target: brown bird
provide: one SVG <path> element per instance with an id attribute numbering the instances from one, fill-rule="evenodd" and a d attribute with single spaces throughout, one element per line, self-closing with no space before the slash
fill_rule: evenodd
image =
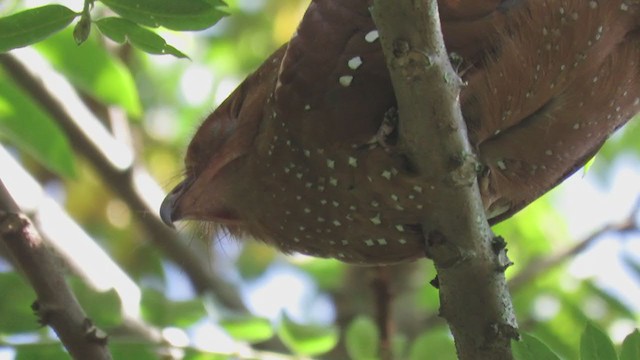
<path id="1" fill-rule="evenodd" d="M 167 196 L 159 213 L 167 225 L 181 219 L 209 221 L 226 227 L 239 236 L 245 234 L 285 251 L 332 258 L 354 263 L 379 264 L 407 261 L 425 256 L 420 225 L 420 211 L 437 211 L 430 202 L 430 189 L 394 146 L 395 132 L 391 119 L 396 100 L 366 0 L 314 0 L 292 40 L 278 50 L 205 120 L 191 141 L 186 157 L 186 179 Z M 640 110 L 640 0 L 440 0 L 441 19 L 448 50 L 459 54 L 464 61 L 459 67 L 469 85 L 462 89 L 461 102 L 472 145 L 485 168 L 478 179 L 488 217 L 493 224 L 510 216 L 545 193 L 583 165 L 598 150 L 607 137 Z"/>

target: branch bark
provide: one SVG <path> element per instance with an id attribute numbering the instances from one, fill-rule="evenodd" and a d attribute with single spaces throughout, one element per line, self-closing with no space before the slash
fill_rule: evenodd
<path id="1" fill-rule="evenodd" d="M 440 211 L 423 214 L 422 230 L 425 236 L 427 255 L 433 259 L 438 275 L 441 305 L 440 313 L 447 321 L 454 337 L 459 359 L 512 359 L 509 341 L 517 336 L 517 326 L 503 271 L 509 266 L 503 243 L 494 237 L 487 221 L 477 184 L 476 173 L 477 163 L 467 137 L 467 132 L 458 101 L 462 81 L 450 65 L 442 37 L 436 0 L 373 0 L 372 14 L 380 34 L 380 38 L 396 95 L 400 120 L 399 128 L 400 146 L 419 174 L 430 181 L 429 197 Z"/>
<path id="2" fill-rule="evenodd" d="M 0 237 L 6 247 L 37 294 L 37 299 L 32 306 L 39 318 L 41 324 L 51 326 L 74 359 L 112 359 L 106 346 L 107 340 L 106 335 L 94 326 L 67 285 L 61 272 L 54 264 L 53 257 L 44 244 L 41 237 L 29 219 L 22 214 L 0 180 Z"/>

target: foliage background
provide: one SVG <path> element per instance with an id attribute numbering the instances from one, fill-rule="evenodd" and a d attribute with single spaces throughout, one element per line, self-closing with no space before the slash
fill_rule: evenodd
<path id="1" fill-rule="evenodd" d="M 138 209 L 131 209 L 75 147 L 73 141 L 44 109 L 36 105 L 0 67 L 0 144 L 110 257 L 142 293 L 141 301 L 128 310 L 117 292 L 96 292 L 96 278 L 109 276 L 103 269 L 71 268 L 61 259 L 82 305 L 99 327 L 111 334 L 110 345 L 115 359 L 187 358 L 191 359 L 256 358 L 294 353 L 329 358 L 375 358 L 372 294 L 368 286 L 373 276 L 367 268 L 349 267 L 335 261 L 283 256 L 256 242 L 231 240 L 219 235 L 212 239 L 202 238 L 202 226 L 179 225 L 181 240 L 194 249 L 207 249 L 206 266 L 231 286 L 225 289 L 241 295 L 250 310 L 241 314 L 222 304 L 212 292 L 222 288 L 194 289 L 187 272 L 171 263 L 140 225 Z M 580 335 L 587 319 L 595 322 L 618 343 L 637 326 L 640 302 L 640 237 L 637 230 L 638 214 L 632 212 L 640 191 L 640 123 L 636 118 L 610 140 L 587 172 L 582 171 L 525 210 L 493 229 L 508 241 L 510 258 L 516 263 L 506 274 L 515 282 L 514 302 L 522 330 L 537 336 L 565 359 L 578 359 Z M 50 66 L 72 84 L 85 105 L 110 133 L 132 150 L 136 166 L 143 166 L 166 191 L 180 179 L 184 150 L 199 123 L 253 69 L 291 36 L 309 1 L 296 0 L 228 0 L 230 16 L 204 32 L 180 32 L 158 29 L 160 35 L 191 59 L 146 54 L 128 45 L 121 46 L 102 38 L 94 28 L 87 42 L 77 48 L 69 29 L 16 54 Z M 427 283 L 435 275 L 428 260 L 393 268 L 392 279 L 395 302 L 396 345 L 403 358 L 423 359 L 426 354 L 438 354 L 439 359 L 456 358 L 444 323 L 437 318 L 437 291 Z M 29 307 L 35 296 L 7 259 L 0 261 L 0 358 L 67 358 L 50 331 L 37 325 Z M 608 233 L 589 241 L 589 235 L 607 224 L 615 224 L 630 219 L 636 222 L 633 231 Z M 1 1 L 0 17 L 39 4 L 33 1 Z M 147 331 L 157 331 L 158 337 L 146 337 L 128 322 L 132 317 Z M 66 6 L 79 11 L 83 4 L 71 0 Z M 5 183 L 12 174 L 3 168 L 0 176 Z M 544 260 L 553 258 L 564 260 L 551 267 Z M 158 206 L 162 194 L 151 196 Z M 576 244 L 588 245 L 568 252 Z M 97 6 L 95 14 L 107 11 Z"/>

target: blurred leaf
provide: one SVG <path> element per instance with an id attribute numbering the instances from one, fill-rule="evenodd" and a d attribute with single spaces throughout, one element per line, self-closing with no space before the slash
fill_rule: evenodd
<path id="1" fill-rule="evenodd" d="M 437 353 L 437 360 L 457 360 L 456 352 L 453 340 L 449 334 L 448 330 L 441 330 L 437 329 L 424 332 L 418 337 L 414 341 L 410 348 L 409 357 L 410 360 L 417 360 L 432 359 Z"/>
<path id="2" fill-rule="evenodd" d="M 112 355 L 112 359 L 125 359 L 148 360 L 157 360 L 161 358 L 155 350 L 153 345 L 145 344 L 141 344 L 133 342 L 129 343 L 130 342 L 120 343 L 113 340 L 109 342 L 109 349 Z"/>
<path id="3" fill-rule="evenodd" d="M 350 358 L 356 360 L 366 360 L 377 359 L 379 354 L 379 348 L 380 338 L 377 326 L 371 318 L 366 316 L 359 316 L 351 322 L 347 328 L 345 334 L 345 345 Z"/>
<path id="4" fill-rule="evenodd" d="M 608 335 L 598 328 L 591 322 L 587 322 L 586 326 L 581 338 L 580 351 L 581 360 L 613 360 L 618 359 L 614 346 Z"/>
<path id="5" fill-rule="evenodd" d="M 620 356 L 620 360 L 636 360 L 640 359 L 640 332 L 636 329 L 625 338 L 623 342 Z"/>
<path id="6" fill-rule="evenodd" d="M 186 348 L 183 360 L 229 360 L 229 356 L 225 355 L 209 353 L 204 353 L 191 348 Z"/>
<path id="7" fill-rule="evenodd" d="M 391 342 L 392 354 L 394 359 L 406 359 L 406 353 L 408 344 L 408 340 L 406 336 L 397 332 L 392 338 Z"/>
<path id="8" fill-rule="evenodd" d="M 76 173 L 74 154 L 64 134 L 46 112 L 42 111 L 39 105 L 33 102 L 31 98 L 9 80 L 4 72 L 0 69 L 0 135 L 5 135 L 21 149 L 28 153 L 50 170 L 64 177 L 74 177 Z"/>
<path id="9" fill-rule="evenodd" d="M 203 303 L 199 300 L 175 301 L 170 300 L 161 292 L 154 289 L 144 288 L 141 304 L 141 311 L 144 318 L 153 324 L 159 326 L 173 326 L 186 327 L 191 325 L 206 315 Z"/>
<path id="10" fill-rule="evenodd" d="M 324 291 L 329 291 L 337 289 L 344 283 L 345 264 L 333 259 L 313 259 L 310 261 L 304 261 L 299 267 L 313 277 L 319 288 Z"/>
<path id="11" fill-rule="evenodd" d="M 112 327 L 118 325 L 122 322 L 122 315 L 120 298 L 114 289 L 102 292 L 97 291 L 91 288 L 82 280 L 76 277 L 69 278 L 69 283 L 73 291 L 79 302 L 93 322 L 99 327 Z"/>
<path id="12" fill-rule="evenodd" d="M 16 350 L 16 355 L 14 360 L 32 360 L 36 359 L 59 360 L 69 360 L 69 355 L 60 344 L 26 344 L 15 348 Z"/>
<path id="13" fill-rule="evenodd" d="M 238 271 L 244 279 L 252 279 L 264 274 L 274 259 L 277 253 L 271 248 L 262 243 L 251 241 L 243 244 L 242 251 L 236 262 Z"/>
<path id="14" fill-rule="evenodd" d="M 289 319 L 285 312 L 283 313 L 282 320 L 278 328 L 278 334 L 283 343 L 290 349 L 297 354 L 310 356 L 319 355 L 327 352 L 334 348 L 338 341 L 338 331 L 335 327 L 312 325 L 304 325 L 298 324 Z"/>
<path id="15" fill-rule="evenodd" d="M 142 25 L 153 27 L 163 26 L 169 29 L 180 31 L 197 30 L 202 30 L 210 27 L 216 23 L 226 14 L 218 8 L 224 6 L 224 2 L 220 0 L 182 0 L 178 1 L 172 0 L 101 0 L 104 4 L 123 17 Z"/>
<path id="16" fill-rule="evenodd" d="M 137 48 L 148 53 L 161 55 L 170 54 L 180 58 L 187 58 L 187 56 L 172 46 L 168 45 L 163 38 L 151 30 L 144 28 L 133 22 L 125 19 L 114 17 L 101 18 L 95 22 L 101 32 L 110 39 L 118 43 L 123 44 L 127 41 Z"/>
<path id="17" fill-rule="evenodd" d="M 131 72 L 116 58 L 108 53 L 104 47 L 96 40 L 97 36 L 91 36 L 81 46 L 77 46 L 72 37 L 71 28 L 35 46 L 55 68 L 60 72 L 75 86 L 108 105 L 119 105 L 131 116 L 137 118 L 141 116 L 142 111 L 138 92 Z"/>
<path id="18" fill-rule="evenodd" d="M 0 327 L 0 333 L 7 334 L 32 331 L 36 330 L 41 327 L 37 322 L 37 318 L 31 308 L 31 304 L 36 300 L 36 296 L 34 292 L 16 272 L 7 272 L 5 273 L 0 273 L 0 289 L 2 289 L 2 296 L 0 296 Z"/>
<path id="19" fill-rule="evenodd" d="M 235 339 L 252 343 L 262 342 L 271 338 L 274 334 L 273 326 L 268 319 L 247 315 L 245 316 L 240 315 L 223 318 L 220 322 L 220 326 L 225 329 L 227 333 Z"/>
<path id="20" fill-rule="evenodd" d="M 616 311 L 625 317 L 631 319 L 635 319 L 635 313 L 625 304 L 618 299 L 599 287 L 592 281 L 584 281 L 584 285 L 586 289 L 594 294 L 604 301 L 607 305 L 608 310 Z"/>
<path id="21" fill-rule="evenodd" d="M 8 51 L 12 49 L 30 45 L 42 40 L 66 27 L 78 15 L 74 12 L 66 7 L 59 5 L 46 5 L 41 7 L 29 9 L 0 19 L 0 53 Z"/>
<path id="22" fill-rule="evenodd" d="M 538 360 L 542 359 L 549 360 L 560 359 L 548 346 L 538 339 L 528 334 L 521 334 L 521 341 L 512 341 L 512 348 L 515 360 Z"/>

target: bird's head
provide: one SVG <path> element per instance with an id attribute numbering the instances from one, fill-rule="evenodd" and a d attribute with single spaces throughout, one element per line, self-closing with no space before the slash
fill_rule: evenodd
<path id="1" fill-rule="evenodd" d="M 185 179 L 174 188 L 163 201 L 160 212 L 162 220 L 170 226 L 177 220 L 185 219 L 210 221 L 227 226 L 241 225 L 241 218 L 235 207 L 234 195 L 240 191 L 238 184 L 249 162 L 248 158 L 255 147 L 254 141 L 259 132 L 267 98 L 271 95 L 277 74 L 281 51 L 274 53 L 271 59 L 250 76 L 213 112 L 206 119 L 198 129 L 191 141 L 185 159 Z"/>

